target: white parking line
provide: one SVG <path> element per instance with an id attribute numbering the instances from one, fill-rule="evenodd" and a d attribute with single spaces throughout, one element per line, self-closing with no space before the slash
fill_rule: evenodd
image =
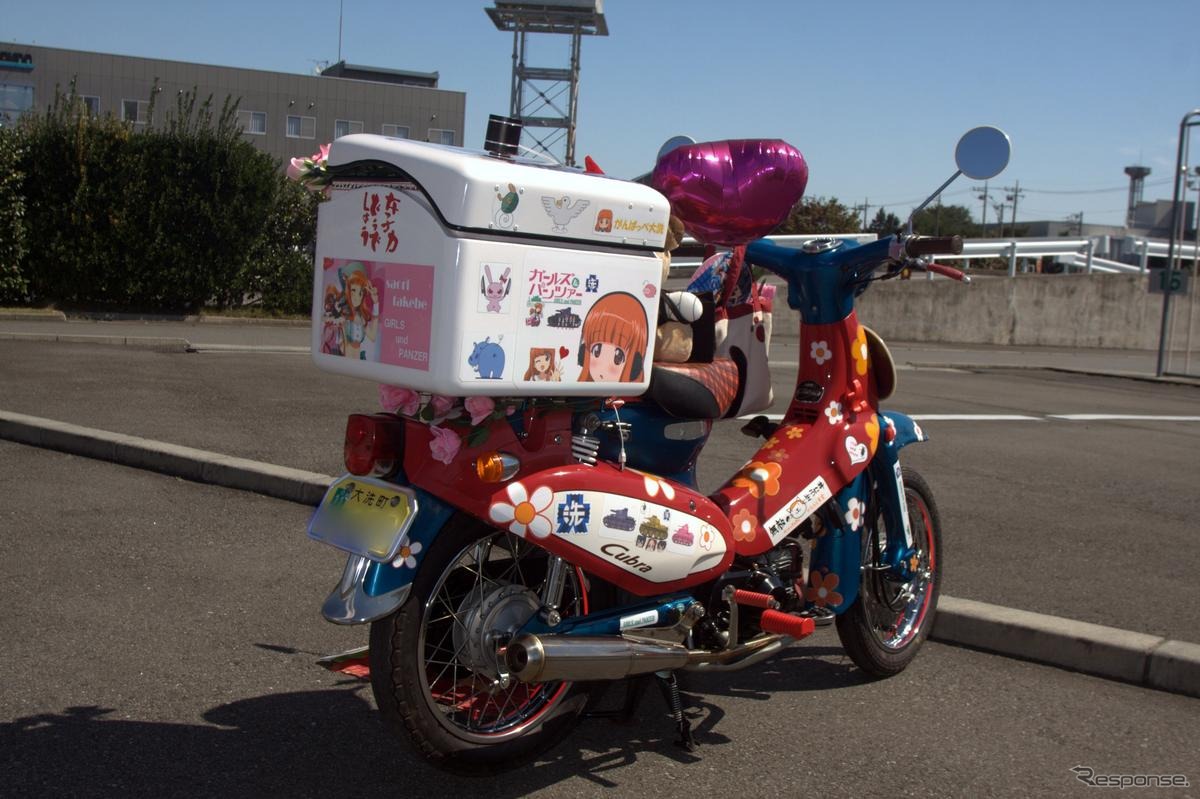
<path id="1" fill-rule="evenodd" d="M 1075 421 L 1135 420 L 1140 421 L 1171 421 L 1194 422 L 1200 421 L 1200 416 L 1147 415 L 1125 414 L 1053 414 L 1046 417 L 1052 419 L 1059 419 Z"/>

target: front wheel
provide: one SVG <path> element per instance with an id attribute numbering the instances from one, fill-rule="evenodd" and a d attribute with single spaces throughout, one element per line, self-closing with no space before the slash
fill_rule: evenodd
<path id="1" fill-rule="evenodd" d="M 866 673 L 877 678 L 892 676 L 907 667 L 928 635 L 935 616 L 941 580 L 941 530 L 939 513 L 930 488 L 918 472 L 906 467 L 902 471 L 910 525 L 912 529 L 915 564 L 910 579 L 901 581 L 882 563 L 889 533 L 877 501 L 864 533 L 861 583 L 858 597 L 849 609 L 837 617 L 837 632 L 845 650 L 853 662 Z"/>
<path id="2" fill-rule="evenodd" d="M 583 687 L 566 682 L 523 684 L 508 676 L 499 648 L 542 606 L 552 557 L 544 550 L 517 536 L 459 517 L 437 536 L 420 566 L 409 600 L 397 611 L 372 624 L 370 639 L 371 680 L 377 707 L 393 727 L 406 730 L 416 748 L 436 766 L 459 772 L 497 772 L 518 765 L 554 744 L 575 723 L 587 699 Z M 557 606 L 563 617 L 588 613 L 587 581 L 574 566 L 561 569 Z"/>

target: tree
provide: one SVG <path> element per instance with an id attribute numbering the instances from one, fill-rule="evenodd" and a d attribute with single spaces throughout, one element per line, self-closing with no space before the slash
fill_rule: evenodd
<path id="1" fill-rule="evenodd" d="M 0 303 L 17 302 L 23 299 L 27 290 L 27 282 L 21 270 L 21 263 L 25 255 L 25 205 L 22 192 L 23 174 L 18 168 L 22 156 L 21 143 L 16 133 L 12 129 L 0 127 Z"/>
<path id="2" fill-rule="evenodd" d="M 923 235 L 960 235 L 966 237 L 979 237 L 979 226 L 973 221 L 969 208 L 959 205 L 935 205 L 928 206 L 913 217 L 913 231 Z"/>
<path id="3" fill-rule="evenodd" d="M 812 234 L 841 234 L 857 232 L 860 228 L 859 217 L 849 208 L 834 198 L 803 198 L 793 207 L 788 216 L 774 232 L 775 235 Z"/>
<path id="4" fill-rule="evenodd" d="M 881 207 L 876 214 L 867 228 L 865 232 L 872 232 L 877 234 L 881 238 L 894 234 L 900 229 L 902 222 L 895 214 L 886 211 Z"/>

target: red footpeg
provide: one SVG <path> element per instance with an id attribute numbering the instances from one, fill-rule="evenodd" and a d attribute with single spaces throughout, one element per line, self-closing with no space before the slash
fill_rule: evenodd
<path id="1" fill-rule="evenodd" d="M 759 623 L 760 628 L 766 632 L 785 635 L 798 639 L 811 635 L 815 630 L 815 624 L 813 619 L 796 616 L 774 610 L 764 610 Z"/>
<path id="2" fill-rule="evenodd" d="M 778 603 L 772 596 L 768 594 L 739 589 L 734 592 L 733 599 L 737 604 L 744 605 L 766 609 L 773 609 L 778 607 Z"/>

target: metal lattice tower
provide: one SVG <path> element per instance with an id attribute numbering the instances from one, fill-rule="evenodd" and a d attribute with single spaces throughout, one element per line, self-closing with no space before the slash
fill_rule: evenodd
<path id="1" fill-rule="evenodd" d="M 533 147 L 568 165 L 575 165 L 575 141 L 580 63 L 581 37 L 585 35 L 608 36 L 608 31 L 603 12 L 603 0 L 555 0 L 545 3 L 496 1 L 495 6 L 484 9 L 499 30 L 513 32 L 513 64 L 510 117 L 520 120 L 524 129 L 523 135 L 532 141 Z M 530 34 L 546 34 L 571 35 L 570 64 L 565 68 L 533 67 L 526 64 L 527 39 Z M 565 151 L 561 160 L 551 151 L 565 142 Z"/>
<path id="2" fill-rule="evenodd" d="M 1130 177 L 1130 184 L 1126 222 L 1126 227 L 1133 226 L 1135 217 L 1136 207 L 1142 200 L 1143 188 L 1145 179 L 1151 172 L 1150 168 L 1142 166 L 1129 166 L 1124 169 L 1124 173 Z"/>

